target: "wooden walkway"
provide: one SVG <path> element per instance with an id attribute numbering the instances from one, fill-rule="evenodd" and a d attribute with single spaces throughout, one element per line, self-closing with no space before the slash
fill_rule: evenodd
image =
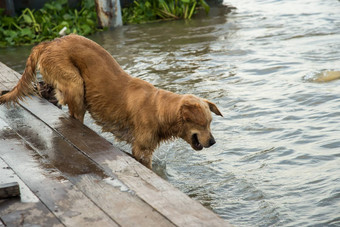
<path id="1" fill-rule="evenodd" d="M 15 226 L 31 225 L 44 226 L 211 226 L 231 226 L 226 222 L 197 202 L 191 199 L 125 153 L 115 147 L 93 131 L 70 117 L 65 113 L 44 99 L 33 97 L 15 107 L 0 106 L 0 184 L 12 182 L 18 182 L 20 186 L 21 197 L 11 198 L 0 200 L 0 225 Z M 9 90 L 15 86 L 20 75 L 0 62 L 0 91 Z"/>

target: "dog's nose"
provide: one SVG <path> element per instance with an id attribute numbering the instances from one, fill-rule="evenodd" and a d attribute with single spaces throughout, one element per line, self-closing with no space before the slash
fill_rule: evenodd
<path id="1" fill-rule="evenodd" d="M 215 137 L 211 137 L 209 140 L 209 146 L 211 146 L 215 144 L 216 142 L 214 138 Z"/>

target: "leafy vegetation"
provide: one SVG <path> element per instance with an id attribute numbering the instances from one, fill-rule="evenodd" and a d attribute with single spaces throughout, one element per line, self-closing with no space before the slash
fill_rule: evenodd
<path id="1" fill-rule="evenodd" d="M 20 16 L 16 17 L 4 16 L 4 9 L 0 9 L 0 47 L 17 45 L 30 44 L 52 39 L 59 36 L 59 32 L 66 26 L 65 34 L 74 33 L 82 35 L 88 35 L 97 31 L 97 16 L 95 8 L 95 4 L 93 0 L 83 0 L 81 3 L 80 10 L 69 8 L 67 0 L 57 0 L 46 3 L 42 9 L 34 10 L 26 9 L 22 11 Z"/>
<path id="2" fill-rule="evenodd" d="M 94 0 L 82 0 L 81 5 L 78 9 L 73 9 L 68 6 L 68 0 L 53 0 L 45 4 L 43 8 L 38 10 L 24 9 L 18 17 L 11 17 L 4 15 L 4 9 L 0 9 L 0 47 L 30 44 L 37 43 L 46 40 L 50 40 L 61 35 L 58 33 L 65 27 L 65 34 L 75 33 L 82 35 L 88 35 L 94 33 L 99 30 L 97 26 L 97 17 Z M 210 8 L 204 0 L 135 0 L 131 7 L 122 9 L 123 19 L 124 24 L 151 22 L 149 21 L 172 19 L 190 19 L 198 8 L 203 8 L 208 13 Z"/>
<path id="3" fill-rule="evenodd" d="M 203 0 L 141 0 L 139 1 L 135 0 L 133 4 L 129 7 L 122 10 L 123 22 L 125 24 L 137 23 L 141 23 L 148 22 L 161 19 L 190 19 L 198 8 L 204 8 L 207 14 L 209 12 L 210 8 L 208 4 Z"/>

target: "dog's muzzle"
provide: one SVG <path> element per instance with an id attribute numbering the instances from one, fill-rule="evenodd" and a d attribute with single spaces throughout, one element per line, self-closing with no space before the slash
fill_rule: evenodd
<path id="1" fill-rule="evenodd" d="M 211 134 L 210 137 L 206 144 L 203 144 L 199 141 L 198 136 L 197 134 L 193 134 L 192 138 L 192 142 L 191 144 L 193 149 L 198 151 L 203 149 L 204 148 L 202 147 L 207 148 L 215 144 L 216 142 L 213 136 Z"/>

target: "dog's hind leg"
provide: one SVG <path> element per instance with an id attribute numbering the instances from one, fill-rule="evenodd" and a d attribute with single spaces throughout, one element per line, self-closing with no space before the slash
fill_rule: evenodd
<path id="1" fill-rule="evenodd" d="M 82 78 L 77 71 L 71 74 L 67 73 L 67 74 L 63 73 L 61 77 L 64 79 L 55 80 L 56 84 L 56 97 L 58 100 L 59 104 L 64 105 L 68 105 L 70 116 L 73 117 L 81 122 L 83 122 L 86 109 L 85 99 L 84 82 Z"/>

